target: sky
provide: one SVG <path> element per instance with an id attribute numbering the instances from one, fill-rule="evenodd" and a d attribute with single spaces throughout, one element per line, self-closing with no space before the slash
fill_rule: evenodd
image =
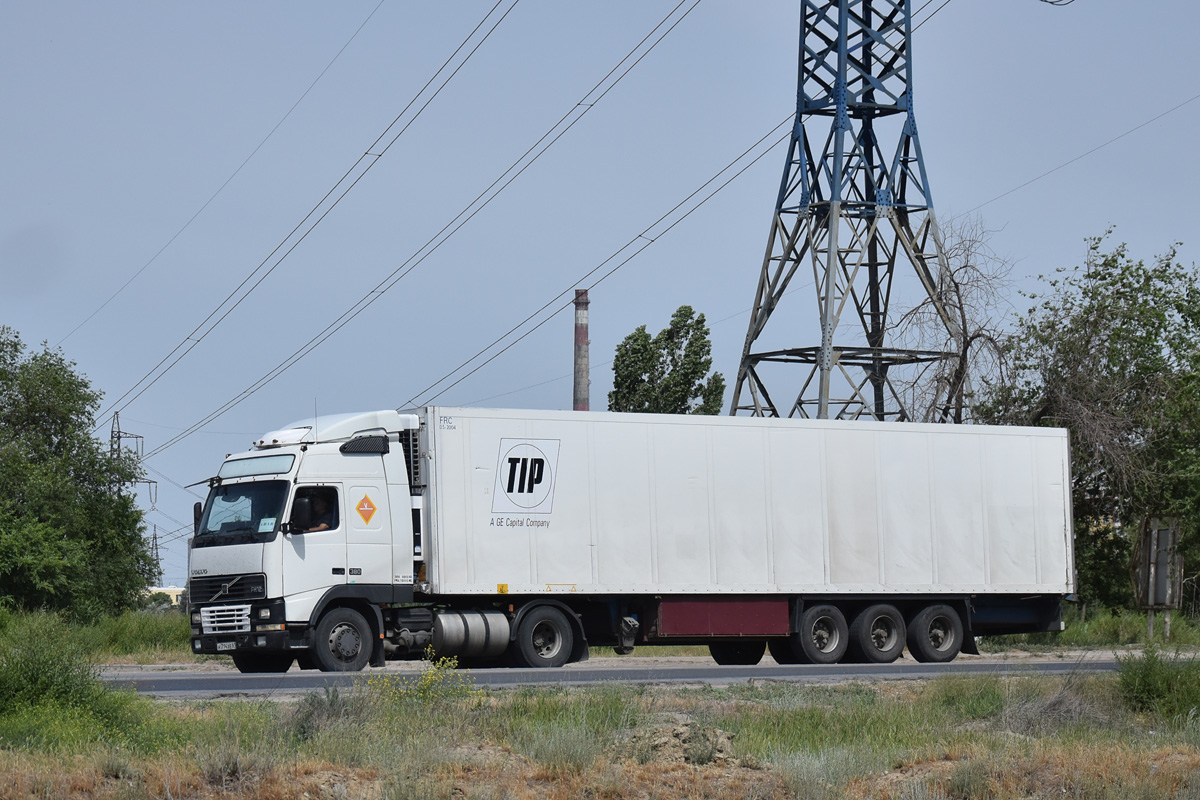
<path id="1" fill-rule="evenodd" d="M 215 3 L 0 1 L 0 323 L 16 329 L 28 346 L 57 346 L 119 411 L 122 430 L 141 435 L 155 489 L 137 488 L 149 530 L 160 534 L 164 585 L 186 581 L 186 540 L 199 482 L 262 434 L 305 416 L 426 404 L 569 410 L 572 399 L 573 315 L 563 304 L 641 246 L 642 251 L 590 290 L 591 407 L 605 409 L 613 349 L 638 324 L 657 332 L 685 302 L 706 315 L 712 330 L 714 366 L 733 383 L 786 154 L 783 144 L 751 151 L 765 154 L 678 224 L 653 223 L 795 112 L 798 0 L 688 0 L 669 18 L 676 26 L 606 93 L 593 89 L 679 2 L 521 0 L 494 26 L 513 0 L 443 3 L 387 1 Z M 1147 260 L 1180 241 L 1180 260 L 1195 263 L 1200 83 L 1192 64 L 1200 7 L 1188 0 L 1078 0 L 1063 8 L 1028 0 L 938 0 L 916 14 L 911 87 L 937 219 L 973 216 L 991 232 L 991 248 L 1012 263 L 1013 307 L 1023 311 L 1040 275 L 1081 263 L 1088 238 L 1106 232 Z M 410 258 L 564 117 L 577 122 L 419 264 Z M 564 291 L 534 322 L 549 321 L 443 394 L 437 381 Z M 195 432 L 171 442 L 264 378 L 365 298 L 374 301 L 311 352 Z M 486 16 L 487 21 L 423 95 L 422 88 Z M 323 218 L 303 239 L 292 233 L 314 207 Z M 107 415 L 96 434 L 108 441 Z"/>

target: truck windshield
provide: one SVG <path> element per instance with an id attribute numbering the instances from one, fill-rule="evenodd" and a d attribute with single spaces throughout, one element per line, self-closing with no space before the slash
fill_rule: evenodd
<path id="1" fill-rule="evenodd" d="M 193 543 L 193 547 L 271 541 L 277 533 L 288 488 L 287 481 L 274 480 L 221 485 L 211 488 L 201 519 L 198 534 Z"/>

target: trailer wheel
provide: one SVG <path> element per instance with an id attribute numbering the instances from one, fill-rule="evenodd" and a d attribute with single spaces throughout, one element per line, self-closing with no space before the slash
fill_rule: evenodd
<path id="1" fill-rule="evenodd" d="M 767 641 L 767 648 L 773 659 L 780 665 L 791 665 L 805 663 L 805 659 L 801 653 L 797 652 L 793 637 L 785 639 L 773 638 Z"/>
<path id="2" fill-rule="evenodd" d="M 710 655 L 718 665 L 754 665 L 759 663 L 766 649 L 766 644 L 761 641 L 750 641 L 746 642 L 717 642 L 709 645 Z"/>
<path id="3" fill-rule="evenodd" d="M 522 617 L 517 627 L 514 644 L 514 653 L 518 661 L 529 667 L 560 667 L 568 661 L 574 646 L 574 635 L 571 624 L 561 610 L 551 606 L 538 606 Z"/>
<path id="4" fill-rule="evenodd" d="M 361 614 L 349 608 L 334 608 L 323 617 L 315 628 L 313 658 L 322 672 L 341 672 L 360 671 L 365 667 L 371 655 L 373 640 L 371 628 Z"/>
<path id="5" fill-rule="evenodd" d="M 288 672 L 294 660 L 293 654 L 286 653 L 234 653 L 232 656 L 234 664 L 240 672 L 245 674 L 254 673 L 279 673 Z"/>
<path id="6" fill-rule="evenodd" d="M 905 646 L 906 628 L 903 617 L 895 607 L 887 604 L 876 604 L 865 609 L 855 617 L 849 628 L 850 652 L 856 659 L 870 663 L 891 663 L 900 656 Z"/>
<path id="7" fill-rule="evenodd" d="M 799 634 L 799 645 L 805 658 L 815 664 L 830 664 L 839 662 L 846 652 L 849 641 L 848 629 L 844 616 L 840 610 L 832 605 L 823 604 L 808 608 L 803 612 Z"/>
<path id="8" fill-rule="evenodd" d="M 919 662 L 948 662 L 954 659 L 962 647 L 963 639 L 963 629 L 962 622 L 957 612 L 947 604 L 937 604 L 925 608 L 918 612 L 909 624 L 907 636 L 908 647 L 913 658 Z"/>

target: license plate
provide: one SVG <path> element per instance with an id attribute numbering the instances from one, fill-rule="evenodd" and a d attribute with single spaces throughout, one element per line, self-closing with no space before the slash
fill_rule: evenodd
<path id="1" fill-rule="evenodd" d="M 229 641 L 227 642 L 218 642 L 216 645 L 216 651 L 231 651 L 236 649 L 237 645 L 235 641 Z"/>

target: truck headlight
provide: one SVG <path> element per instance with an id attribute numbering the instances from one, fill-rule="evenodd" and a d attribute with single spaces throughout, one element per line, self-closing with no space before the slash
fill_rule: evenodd
<path id="1" fill-rule="evenodd" d="M 259 619 L 269 619 L 271 615 L 271 609 L 268 607 L 263 607 L 258 609 L 257 615 Z"/>
<path id="2" fill-rule="evenodd" d="M 197 611 L 191 613 L 191 623 L 194 625 L 200 625 L 202 621 L 202 617 L 201 612 Z"/>

